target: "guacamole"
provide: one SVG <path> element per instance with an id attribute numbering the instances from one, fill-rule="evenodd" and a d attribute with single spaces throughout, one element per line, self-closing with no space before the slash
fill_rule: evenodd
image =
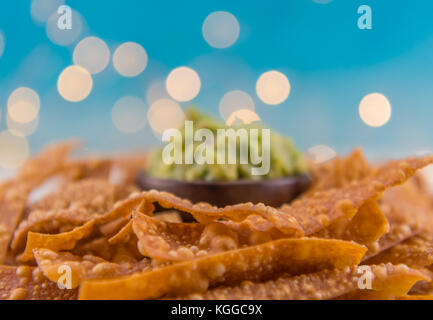
<path id="1" fill-rule="evenodd" d="M 151 153 L 147 170 L 148 175 L 156 178 L 189 181 L 203 180 L 208 181 L 230 181 L 242 179 L 255 179 L 253 180 L 280 178 L 298 175 L 306 173 L 306 167 L 301 154 L 295 147 L 291 140 L 264 127 L 256 124 L 227 126 L 223 123 L 194 108 L 188 108 L 186 112 L 185 125 L 179 129 L 179 139 L 170 139 L 165 142 L 178 141 L 172 145 L 171 154 L 177 152 L 184 161 L 187 157 L 188 152 L 195 157 L 197 152 L 201 152 L 205 143 L 200 139 L 192 141 L 188 138 L 192 135 L 188 130 L 192 131 L 193 137 L 201 129 L 207 129 L 208 134 L 219 138 L 210 139 L 212 148 L 209 162 L 201 163 L 186 161 L 169 163 L 165 160 L 167 155 L 163 148 L 158 148 Z M 227 137 L 220 138 L 219 133 L 229 130 L 244 130 L 244 138 L 250 137 L 245 148 L 241 148 L 241 138 L 235 139 L 233 150 L 236 158 L 234 164 L 233 157 L 229 160 L 230 151 L 228 149 L 230 145 Z M 257 154 L 262 156 L 263 162 L 267 161 L 267 168 L 260 173 L 260 165 L 257 161 Z M 242 157 L 241 153 L 247 151 L 247 156 Z M 206 144 L 209 145 L 209 141 L 205 140 Z M 193 129 L 190 128 L 193 123 Z"/>

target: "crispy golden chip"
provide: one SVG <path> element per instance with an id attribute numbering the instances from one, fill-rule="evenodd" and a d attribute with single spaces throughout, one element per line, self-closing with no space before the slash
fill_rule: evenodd
<path id="1" fill-rule="evenodd" d="M 82 257 L 76 256 L 70 253 L 59 253 L 46 249 L 35 249 L 34 252 L 36 262 L 45 276 L 50 280 L 57 283 L 64 274 L 64 272 L 59 272 L 59 268 L 63 266 L 68 266 L 70 269 L 70 284 L 72 288 L 78 287 L 84 279 L 101 278 L 109 278 L 123 275 L 127 275 L 136 272 L 145 272 L 151 269 L 151 264 L 149 259 L 144 259 L 136 263 L 125 262 L 119 263 L 115 263 L 109 262 L 99 257 L 88 255 Z"/>
<path id="2" fill-rule="evenodd" d="M 59 190 L 44 197 L 41 201 L 37 202 L 30 207 L 30 211 L 37 210 L 43 210 L 45 211 L 59 209 L 84 209 L 91 213 L 104 213 L 111 209 L 114 203 L 116 194 L 116 188 L 106 180 L 92 178 L 81 180 L 76 182 L 68 183 Z"/>
<path id="3" fill-rule="evenodd" d="M 210 286 L 223 285 L 234 285 L 244 280 L 265 280 L 277 273 L 284 272 L 291 274 L 298 274 L 318 271 L 325 269 L 339 268 L 358 264 L 366 250 L 364 247 L 348 241 L 308 238 L 300 239 L 285 239 L 273 241 L 260 245 L 216 254 L 190 261 L 179 263 L 148 272 L 134 274 L 130 276 L 104 280 L 91 280 L 83 282 L 80 289 L 80 299 L 144 299 L 155 298 L 165 295 L 178 295 L 204 291 Z"/>
<path id="4" fill-rule="evenodd" d="M 397 300 L 433 300 L 433 295 L 401 295 L 403 296 L 398 296 L 394 298 Z"/>
<path id="5" fill-rule="evenodd" d="M 177 261 L 189 260 L 215 253 L 228 250 L 233 250 L 239 248 L 239 243 L 237 234 L 225 225 L 217 222 L 206 225 L 195 223 L 173 223 L 161 221 L 151 217 L 146 216 L 136 211 L 133 216 L 133 229 L 138 238 L 138 246 L 139 250 L 143 255 L 162 260 Z"/>
<path id="6" fill-rule="evenodd" d="M 129 241 L 131 236 L 132 234 L 133 236 L 133 230 L 132 225 L 133 227 L 133 221 L 130 219 L 119 231 L 119 232 L 112 236 L 108 241 L 108 243 L 113 245 L 121 243 L 125 243 Z"/>
<path id="7" fill-rule="evenodd" d="M 375 199 L 369 199 L 359 209 L 355 216 L 350 220 L 343 216 L 330 224 L 327 228 L 315 233 L 315 237 L 334 238 L 354 241 L 360 244 L 366 245 L 371 253 L 377 251 L 377 243 L 380 238 L 389 231 L 389 223 L 385 216 L 380 209 Z"/>
<path id="8" fill-rule="evenodd" d="M 372 290 L 358 289 L 352 292 L 345 294 L 337 298 L 344 300 L 372 300 L 389 299 L 390 296 L 396 296 L 405 295 L 418 281 L 431 281 L 431 275 L 421 270 L 410 268 L 403 264 L 395 265 L 389 263 L 385 266 L 391 266 L 383 273 L 374 273 L 374 280 L 372 283 Z"/>
<path id="9" fill-rule="evenodd" d="M 389 263 L 397 264 L 402 263 L 408 265 L 409 267 L 422 268 L 433 264 L 433 242 L 425 235 L 421 234 L 410 238 L 401 243 L 396 245 L 365 261 L 366 264 L 373 264 L 391 262 Z"/>
<path id="10" fill-rule="evenodd" d="M 28 232 L 27 241 L 25 250 L 18 258 L 19 261 L 24 262 L 33 260 L 33 250 L 36 249 L 43 248 L 50 249 L 56 251 L 66 250 L 70 250 L 74 248 L 78 241 L 89 235 L 93 231 L 93 227 L 95 222 L 93 219 L 81 226 L 77 227 L 72 230 L 68 232 L 57 234 L 44 234 L 40 233 Z"/>
<path id="11" fill-rule="evenodd" d="M 77 299 L 78 290 L 74 290 L 60 289 L 56 283 L 49 280 L 44 277 L 38 268 L 26 266 L 0 266 L 0 299 L 23 300 L 37 299 L 44 300 L 73 300 Z"/>
<path id="12" fill-rule="evenodd" d="M 308 235 L 319 231 L 338 219 L 344 217 L 349 220 L 353 217 L 361 206 L 368 200 L 373 199 L 377 199 L 386 189 L 404 182 L 408 179 L 419 169 L 433 162 L 433 156 L 423 158 L 410 158 L 399 161 L 391 161 L 377 169 L 371 174 L 359 181 L 353 181 L 349 184 L 341 188 L 314 192 L 312 195 L 296 200 L 291 204 L 282 206 L 281 210 L 291 217 L 295 217 L 304 230 L 304 234 Z"/>
<path id="13" fill-rule="evenodd" d="M 82 209 L 76 209 L 68 210 L 34 211 L 28 216 L 26 220 L 23 220 L 15 231 L 11 245 L 12 251 L 19 252 L 24 249 L 27 235 L 29 231 L 40 233 L 58 233 L 70 231 L 76 227 L 81 225 L 95 217 L 95 214 L 90 214 L 86 211 Z"/>
<path id="14" fill-rule="evenodd" d="M 360 180 L 370 175 L 373 169 L 368 163 L 360 149 L 355 149 L 345 158 L 338 157 L 326 163 L 310 165 L 310 169 L 313 182 L 311 186 L 301 197 L 306 197 L 319 190 L 327 190 L 333 188 L 340 188 L 346 186 L 351 182 L 356 180 Z"/>
<path id="15" fill-rule="evenodd" d="M 202 293 L 198 293 L 180 297 L 180 299 L 209 300 L 266 300 L 270 299 L 275 300 L 312 300 L 333 299 L 357 290 L 360 288 L 358 283 L 362 280 L 360 277 L 359 266 L 341 268 L 340 269 L 328 270 L 293 277 L 287 276 L 278 277 L 276 280 L 272 280 L 265 282 L 254 283 L 249 281 L 233 287 L 221 287 Z M 395 266 L 391 264 L 369 265 L 372 277 L 372 288 L 378 285 L 383 286 L 383 282 L 398 275 L 404 278 L 409 284 L 418 279 L 424 279 L 422 274 L 415 270 L 406 268 L 402 266 Z M 398 293 L 402 292 L 399 287 Z"/>
<path id="16" fill-rule="evenodd" d="M 163 211 L 165 212 L 161 212 L 155 215 L 155 218 L 162 221 L 174 223 L 181 223 L 183 222 L 179 212 L 175 211 Z"/>
<path id="17" fill-rule="evenodd" d="M 3 263 L 7 255 L 9 243 L 12 237 L 13 233 L 21 218 L 24 212 L 28 196 L 32 189 L 39 185 L 47 178 L 63 169 L 63 164 L 70 151 L 75 148 L 76 143 L 66 143 L 59 145 L 54 145 L 45 149 L 40 154 L 24 164 L 18 173 L 16 178 L 10 181 L 3 183 L 0 188 L 0 263 Z"/>

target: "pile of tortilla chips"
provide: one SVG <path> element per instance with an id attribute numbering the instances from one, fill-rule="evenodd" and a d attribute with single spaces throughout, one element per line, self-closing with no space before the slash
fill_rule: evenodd
<path id="1" fill-rule="evenodd" d="M 432 163 L 433 157 L 410 158 L 377 166 L 368 163 L 360 151 L 356 150 L 346 158 L 338 158 L 321 165 L 311 165 L 313 180 L 311 187 L 297 199 L 278 208 L 269 207 L 262 204 L 245 203 L 219 208 L 206 203 L 192 203 L 168 193 L 154 190 L 141 192 L 134 186 L 134 178 L 145 161 L 145 155 L 105 158 L 71 158 L 69 154 L 76 146 L 73 142 L 49 147 L 24 165 L 14 178 L 0 184 L 0 299 L 430 299 L 433 295 L 433 203 L 422 178 L 416 171 Z M 179 213 L 190 214 L 196 222 L 184 223 Z"/>

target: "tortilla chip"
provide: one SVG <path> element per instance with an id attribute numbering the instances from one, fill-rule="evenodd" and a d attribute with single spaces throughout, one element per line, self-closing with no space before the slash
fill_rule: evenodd
<path id="1" fill-rule="evenodd" d="M 350 182 L 363 179 L 372 173 L 373 169 L 368 162 L 360 149 L 355 149 L 345 158 L 337 157 L 332 160 L 322 164 L 317 165 L 317 164 L 309 166 L 313 182 L 310 187 L 301 197 L 306 197 L 317 191 L 335 188 L 341 188 L 350 184 Z"/>
<path id="2" fill-rule="evenodd" d="M 76 227 L 81 225 L 95 217 L 95 216 L 82 209 L 72 210 L 32 211 L 25 221 L 24 219 L 15 231 L 11 245 L 12 251 L 19 252 L 23 250 L 25 246 L 28 231 L 43 233 L 59 233 L 69 231 Z"/>
<path id="3" fill-rule="evenodd" d="M 373 199 L 377 199 L 386 189 L 404 182 L 408 179 L 419 169 L 433 162 L 433 156 L 422 158 L 410 158 L 398 161 L 391 161 L 375 170 L 374 172 L 363 179 L 358 181 L 354 181 L 342 188 L 316 192 L 307 197 L 302 197 L 289 205 L 282 205 L 281 210 L 291 217 L 295 217 L 303 229 L 306 236 L 317 232 L 324 228 L 328 227 L 332 222 L 343 217 L 349 220 L 355 215 L 360 207 L 368 200 Z"/>
<path id="4" fill-rule="evenodd" d="M 155 218 L 162 221 L 174 223 L 181 223 L 183 222 L 179 212 L 175 211 L 163 211 L 165 212 L 161 212 L 155 215 Z"/>
<path id="5" fill-rule="evenodd" d="M 45 149 L 37 156 L 28 161 L 22 166 L 15 179 L 3 183 L 0 188 L 0 263 L 3 263 L 7 255 L 9 243 L 15 229 L 23 215 L 27 201 L 27 198 L 31 190 L 40 184 L 50 176 L 60 171 L 63 167 L 63 162 L 69 154 L 71 150 L 75 148 L 76 143 L 66 143 L 59 145 L 54 145 Z"/>
<path id="6" fill-rule="evenodd" d="M 129 241 L 132 234 L 133 234 L 133 230 L 132 225 L 133 227 L 133 221 L 129 218 L 129 222 L 122 227 L 119 231 L 119 232 L 112 236 L 108 241 L 108 243 L 113 245 L 121 243 L 125 243 Z"/>
<path id="7" fill-rule="evenodd" d="M 233 287 L 223 287 L 210 290 L 204 293 L 198 293 L 180 297 L 180 299 L 209 300 L 296 300 L 316 300 L 333 299 L 360 289 L 358 284 L 360 277 L 357 266 L 341 269 L 326 270 L 315 273 L 308 274 L 292 277 L 288 276 L 278 277 L 277 279 L 259 283 L 245 282 Z M 372 287 L 375 287 L 375 283 L 397 274 L 410 279 L 418 271 L 388 264 L 370 266 L 372 277 Z"/>
<path id="8" fill-rule="evenodd" d="M 121 263 L 115 263 L 109 262 L 99 257 L 88 255 L 81 257 L 73 255 L 69 253 L 57 253 L 51 250 L 45 249 L 35 249 L 34 252 L 36 262 L 45 276 L 50 280 L 56 283 L 63 274 L 58 272 L 59 268 L 62 266 L 66 266 L 70 267 L 71 273 L 71 283 L 72 288 L 78 287 L 84 279 L 101 278 L 107 278 L 130 274 L 136 272 L 144 272 L 151 269 L 150 260 L 144 259 L 136 263 L 125 262 Z"/>
<path id="9" fill-rule="evenodd" d="M 373 264 L 391 262 L 389 263 L 397 264 L 402 263 L 415 268 L 423 268 L 432 264 L 433 264 L 433 242 L 425 235 L 417 235 L 401 243 L 396 245 L 365 261 L 366 264 Z"/>
<path id="10" fill-rule="evenodd" d="M 38 268 L 26 266 L 0 266 L 0 299 L 25 300 L 35 299 L 44 300 L 73 300 L 77 299 L 78 290 L 60 289 L 56 283 L 49 280 L 44 277 Z"/>
<path id="11" fill-rule="evenodd" d="M 30 207 L 30 211 L 37 210 L 42 210 L 44 211 L 60 209 L 83 209 L 91 213 L 104 213 L 111 209 L 114 203 L 116 194 L 116 187 L 105 180 L 91 178 L 69 183 L 65 185 L 56 192 L 49 194 L 40 201 L 34 204 Z"/>
<path id="12" fill-rule="evenodd" d="M 419 281 L 431 281 L 431 278 L 429 274 L 420 270 L 410 268 L 403 264 L 395 265 L 389 263 L 385 266 L 389 266 L 385 272 L 379 273 L 374 273 L 374 279 L 372 282 L 372 290 L 358 289 L 350 293 L 341 296 L 337 299 L 348 300 L 369 300 L 373 299 L 376 300 L 387 299 L 391 296 L 397 296 L 404 295 Z"/>
<path id="13" fill-rule="evenodd" d="M 90 221 L 81 226 L 77 227 L 71 231 L 63 233 L 55 234 L 45 234 L 30 232 L 28 232 L 27 241 L 25 251 L 17 259 L 22 262 L 33 261 L 33 250 L 36 249 L 43 248 L 50 249 L 54 251 L 69 250 L 73 249 L 76 245 L 78 241 L 91 234 L 95 221 L 91 219 Z"/>
<path id="14" fill-rule="evenodd" d="M 138 273 L 130 276 L 104 280 L 91 280 L 83 282 L 80 289 L 80 299 L 143 299 L 156 298 L 165 295 L 179 295 L 203 291 L 210 287 L 218 285 L 235 285 L 244 280 L 265 280 L 280 272 L 285 272 L 293 275 L 317 271 L 325 269 L 339 268 L 358 264 L 366 250 L 364 247 L 348 241 L 308 238 L 300 239 L 283 239 L 265 243 L 261 245 L 228 251 L 185 262 L 179 263 L 144 273 Z"/>

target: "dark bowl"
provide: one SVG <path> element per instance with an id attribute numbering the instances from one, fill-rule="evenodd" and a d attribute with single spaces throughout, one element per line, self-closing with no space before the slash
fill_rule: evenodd
<path id="1" fill-rule="evenodd" d="M 161 179 L 150 177 L 145 173 L 142 173 L 137 176 L 137 184 L 144 190 L 157 189 L 155 190 L 170 192 L 177 196 L 188 199 L 193 203 L 202 202 L 206 202 L 220 207 L 230 205 L 247 202 L 258 203 L 260 202 L 270 206 L 277 207 L 292 200 L 307 188 L 311 180 L 308 175 L 303 175 L 277 179 L 259 180 L 216 181 L 183 181 L 167 179 Z"/>

